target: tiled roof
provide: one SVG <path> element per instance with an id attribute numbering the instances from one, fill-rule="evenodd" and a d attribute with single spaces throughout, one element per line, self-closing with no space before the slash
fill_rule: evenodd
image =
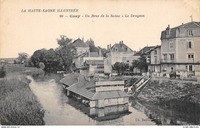
<path id="1" fill-rule="evenodd" d="M 147 46 L 143 48 L 142 49 L 134 54 L 134 56 L 138 56 L 148 53 L 146 52 L 154 48 L 155 47 L 157 46 Z"/>
<path id="2" fill-rule="evenodd" d="M 149 53 L 153 50 L 160 47 L 161 49 L 161 45 L 158 45 L 156 46 L 151 49 L 150 49 L 144 53 Z"/>
<path id="3" fill-rule="evenodd" d="M 122 42 L 114 44 L 111 48 L 111 51 L 114 52 L 116 51 L 117 52 L 132 52 L 134 51 Z M 117 48 L 117 51 L 116 50 Z"/>
<path id="4" fill-rule="evenodd" d="M 167 27 L 166 30 L 162 31 L 161 34 L 161 39 L 170 38 L 175 38 L 177 36 L 177 32 L 181 31 L 180 30 L 180 28 L 186 28 L 184 29 L 193 28 L 200 28 L 200 22 L 188 22 L 190 23 L 183 24 L 179 26 L 172 28 Z M 170 30 L 169 34 L 168 38 L 166 35 L 168 30 L 169 32 Z"/>
<path id="5" fill-rule="evenodd" d="M 66 89 L 68 90 L 84 97 L 88 99 L 92 99 L 93 96 L 95 92 L 90 91 L 89 88 L 95 87 L 95 85 L 94 81 L 88 81 L 84 80 L 84 76 L 80 75 L 79 78 L 79 82 L 74 84 Z"/>
<path id="6" fill-rule="evenodd" d="M 87 65 L 88 64 L 92 64 L 95 65 L 99 64 L 103 65 L 104 64 L 104 60 L 86 60 Z"/>
<path id="7" fill-rule="evenodd" d="M 59 81 L 62 83 L 69 86 L 73 85 L 73 84 L 78 82 L 78 80 L 79 74 L 77 73 L 69 73 L 71 74 L 67 74 L 67 76 L 66 76 L 62 79 Z"/>
<path id="8" fill-rule="evenodd" d="M 128 94 L 123 91 L 119 90 L 115 90 L 117 91 L 102 91 L 96 92 L 92 98 L 92 100 L 107 99 L 114 98 L 119 98 L 128 97 L 132 96 Z"/>
<path id="9" fill-rule="evenodd" d="M 80 39 L 78 39 L 76 40 L 71 44 L 75 47 L 89 47 Z"/>

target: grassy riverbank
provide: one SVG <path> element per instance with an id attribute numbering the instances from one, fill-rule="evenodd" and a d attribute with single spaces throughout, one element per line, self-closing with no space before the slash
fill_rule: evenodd
<path id="1" fill-rule="evenodd" d="M 0 111 L 1 109 L 0 118 L 0 124 L 5 125 L 43 125 L 44 123 L 43 119 L 44 113 L 40 104 L 37 100 L 36 96 L 34 95 L 29 86 L 29 84 L 30 80 L 26 79 L 25 75 L 40 74 L 41 72 L 39 69 L 33 68 L 24 67 L 23 65 L 7 65 L 5 66 L 7 74 L 5 78 L 1 78 L 0 81 Z"/>
<path id="2" fill-rule="evenodd" d="M 162 109 L 164 114 L 168 114 L 168 116 L 172 116 L 172 113 L 174 113 L 173 116 L 175 115 L 180 118 L 184 117 L 182 116 L 188 116 L 184 118 L 189 118 L 186 120 L 190 120 L 192 123 L 196 124 L 200 124 L 200 84 L 198 84 L 194 82 L 177 80 L 161 79 L 152 79 L 148 86 L 147 85 L 137 98 L 145 105 L 151 109 L 156 109 L 161 108 L 160 112 L 162 112 Z"/>

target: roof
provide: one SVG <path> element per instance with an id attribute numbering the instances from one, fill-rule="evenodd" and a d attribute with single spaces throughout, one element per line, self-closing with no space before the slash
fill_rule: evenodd
<path id="1" fill-rule="evenodd" d="M 111 47 L 111 51 L 114 52 L 116 51 L 117 52 L 133 52 L 133 50 L 126 45 L 121 41 L 122 42 L 116 43 Z M 116 50 L 117 48 L 117 51 Z"/>
<path id="2" fill-rule="evenodd" d="M 79 78 L 80 79 L 78 83 L 76 83 L 66 89 L 68 90 L 75 93 L 80 95 L 88 99 L 92 99 L 92 98 L 95 93 L 95 92 L 90 91 L 89 88 L 95 87 L 95 85 L 94 81 L 87 81 L 85 80 L 83 75 L 80 75 Z"/>
<path id="3" fill-rule="evenodd" d="M 99 64 L 104 65 L 104 60 L 86 60 L 85 62 L 88 64 L 96 65 L 98 64 L 101 65 Z"/>
<path id="4" fill-rule="evenodd" d="M 139 51 L 134 54 L 134 56 L 138 56 L 146 54 L 148 51 L 156 47 L 157 46 L 147 46 L 143 48 Z"/>
<path id="5" fill-rule="evenodd" d="M 75 47 L 88 47 L 82 40 L 78 38 L 78 39 L 73 42 L 72 45 Z"/>
<path id="6" fill-rule="evenodd" d="M 79 75 L 77 80 L 79 81 L 72 84 L 72 85 L 67 88 L 67 90 L 68 90 L 77 94 L 88 99 L 93 100 L 103 99 L 108 98 L 106 99 L 112 98 L 116 98 L 129 97 L 130 95 L 126 93 L 125 92 L 120 90 L 112 91 L 107 91 L 95 92 L 95 86 L 96 88 L 95 82 L 94 80 L 90 81 L 87 81 L 84 76 L 77 73 L 75 73 L 73 74 Z M 71 77 L 75 77 L 71 74 L 68 74 L 68 80 Z"/>
<path id="7" fill-rule="evenodd" d="M 158 45 L 154 47 L 155 48 L 150 49 L 144 53 L 150 53 L 151 51 L 156 49 L 157 48 L 161 48 L 161 45 Z"/>
<path id="8" fill-rule="evenodd" d="M 98 52 L 90 52 L 90 57 L 99 57 L 99 56 Z"/>
<path id="9" fill-rule="evenodd" d="M 161 41 L 163 39 L 170 38 L 174 38 L 178 36 L 179 36 L 180 30 L 181 32 L 184 28 L 184 31 L 188 29 L 200 28 L 200 22 L 195 22 L 194 21 L 184 24 L 181 25 L 173 28 L 170 28 L 169 26 L 165 29 L 167 30 L 162 31 L 161 34 Z M 167 36 L 167 33 L 169 33 L 169 36 Z M 198 34 L 200 33 L 196 33 Z M 200 35 L 197 35 L 199 36 L 200 36 Z"/>
<path id="10" fill-rule="evenodd" d="M 78 80 L 79 74 L 77 73 L 69 73 L 71 74 L 67 74 L 67 76 L 66 76 L 62 79 L 59 81 L 62 83 L 69 86 L 73 85 L 73 84 L 78 82 Z"/>
<path id="11" fill-rule="evenodd" d="M 88 52 L 87 51 L 83 53 L 75 56 L 75 58 L 88 56 Z"/>
<path id="12" fill-rule="evenodd" d="M 96 92 L 92 98 L 92 100 L 106 99 L 115 98 L 120 98 L 132 96 L 128 94 L 123 91 L 119 90 L 115 90 L 117 91 L 102 91 Z"/>

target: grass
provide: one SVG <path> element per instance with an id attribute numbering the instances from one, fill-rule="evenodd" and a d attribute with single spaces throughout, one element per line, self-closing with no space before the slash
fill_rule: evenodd
<path id="1" fill-rule="evenodd" d="M 7 73 L 6 77 L 0 79 L 0 124 L 5 125 L 41 125 L 45 124 L 43 120 L 44 112 L 39 102 L 38 102 L 36 97 L 31 90 L 29 86 L 30 79 L 29 81 L 25 76 L 28 75 L 40 74 L 42 71 L 36 68 L 24 67 L 23 65 L 15 64 L 8 64 L 4 66 Z"/>
<path id="2" fill-rule="evenodd" d="M 151 110 L 155 110 L 155 112 L 158 106 L 162 111 L 158 112 L 163 113 L 166 115 L 171 116 L 170 114 L 173 112 L 175 116 L 184 120 L 186 119 L 194 124 L 198 124 L 200 123 L 198 119 L 200 119 L 200 85 L 192 82 L 184 81 L 164 80 L 151 80 L 151 81 L 147 87 L 142 91 L 138 97 L 138 98 L 143 104 L 144 105 Z"/>
<path id="3" fill-rule="evenodd" d="M 27 79 L 23 78 L 19 79 L 12 78 L 10 79 L 1 79 L 0 82 L 0 111 L 1 109 L 0 117 L 0 121 L 2 125 L 40 125 L 44 124 L 43 118 L 44 114 L 44 112 L 40 109 L 42 108 L 40 104 L 37 101 L 37 99 L 30 89 L 28 85 L 29 81 Z"/>

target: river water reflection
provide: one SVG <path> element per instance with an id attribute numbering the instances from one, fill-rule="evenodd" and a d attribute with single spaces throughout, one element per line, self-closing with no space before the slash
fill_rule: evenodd
<path id="1" fill-rule="evenodd" d="M 100 121 L 98 121 L 90 117 L 83 111 L 85 106 L 72 99 L 67 97 L 65 92 L 61 85 L 57 84 L 54 79 L 53 79 L 37 82 L 31 77 L 27 78 L 31 79 L 30 87 L 33 92 L 37 97 L 42 106 L 45 111 L 45 113 L 44 120 L 46 125 L 156 125 L 154 124 L 163 125 L 175 125 L 194 124 L 187 121 L 188 122 L 183 121 L 179 121 L 185 119 L 179 119 L 175 114 L 171 112 L 166 112 L 171 115 L 170 116 L 166 114 L 161 114 L 163 110 L 159 110 L 159 106 L 156 108 L 150 110 L 148 109 L 142 104 L 137 100 L 132 100 L 132 101 L 129 108 L 130 114 L 124 115 L 119 117 L 112 120 Z M 200 123 L 200 118 L 199 121 Z"/>
<path id="2" fill-rule="evenodd" d="M 86 114 L 82 112 L 79 108 L 73 106 L 73 99 L 68 98 L 65 93 L 61 85 L 59 85 L 52 79 L 47 81 L 37 82 L 33 79 L 30 77 L 27 78 L 31 79 L 30 87 L 33 92 L 37 97 L 43 108 L 44 108 L 45 112 L 44 120 L 46 125 L 154 125 L 155 123 L 150 120 L 145 114 L 137 110 L 132 107 L 129 108 L 130 114 L 126 115 L 123 116 L 116 119 L 103 121 L 98 121 L 91 118 Z"/>

